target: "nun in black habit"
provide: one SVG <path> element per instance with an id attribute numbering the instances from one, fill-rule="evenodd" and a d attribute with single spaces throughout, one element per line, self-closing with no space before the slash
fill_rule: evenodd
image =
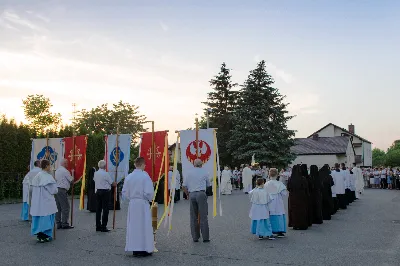
<path id="1" fill-rule="evenodd" d="M 323 223 L 322 210 L 322 187 L 323 189 L 322 181 L 319 175 L 318 167 L 315 165 L 311 165 L 310 168 L 310 174 L 311 178 L 313 181 L 313 188 L 314 188 L 311 195 L 312 195 L 313 211 L 313 224 L 321 224 Z"/>
<path id="2" fill-rule="evenodd" d="M 91 212 L 96 212 L 97 205 L 97 201 L 95 191 L 95 183 L 93 177 L 94 179 L 94 173 L 96 172 L 96 168 L 94 167 L 89 170 L 87 186 L 87 210 L 89 210 Z"/>
<path id="3" fill-rule="evenodd" d="M 324 165 L 320 170 L 319 172 L 319 176 L 321 179 L 323 184 L 322 189 L 322 212 L 323 220 L 331 220 L 331 215 L 333 212 L 333 208 L 332 187 L 334 184 L 333 179 L 330 174 L 330 170 L 328 165 Z"/>
<path id="4" fill-rule="evenodd" d="M 308 169 L 307 164 L 302 164 L 300 167 L 302 176 L 306 178 L 308 186 L 308 196 L 307 200 L 308 210 L 308 225 L 311 226 L 312 226 L 313 222 L 313 217 L 314 213 L 313 208 L 313 190 L 314 183 L 312 178 L 308 173 Z"/>
<path id="5" fill-rule="evenodd" d="M 289 216 L 289 226 L 296 230 L 307 230 L 309 225 L 308 197 L 309 197 L 308 183 L 305 177 L 301 173 L 300 166 L 294 165 L 292 170 L 292 174 L 288 182 L 287 189 L 289 192 L 288 206 Z"/>

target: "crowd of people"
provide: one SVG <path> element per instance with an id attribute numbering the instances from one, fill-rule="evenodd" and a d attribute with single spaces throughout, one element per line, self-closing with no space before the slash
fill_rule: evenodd
<path id="1" fill-rule="evenodd" d="M 249 216 L 251 220 L 251 232 L 261 240 L 266 238 L 271 240 L 284 237 L 288 226 L 296 230 L 305 230 L 313 224 L 321 224 L 341 209 L 345 209 L 362 194 L 365 184 L 363 176 L 374 175 L 374 185 L 379 184 L 379 188 L 385 188 L 385 184 L 392 185 L 392 180 L 399 172 L 388 169 L 377 172 L 366 169 L 362 170 L 357 167 L 348 168 L 337 163 L 332 170 L 327 164 L 320 169 L 314 164 L 309 168 L 303 164 L 279 171 L 275 168 L 244 165 L 238 169 L 231 170 L 226 166 L 222 172 L 220 188 L 223 195 L 230 195 L 233 189 L 243 189 L 244 193 L 249 194 L 251 205 Z M 72 181 L 72 177 L 66 168 L 68 161 L 62 160 L 53 178 L 48 160 L 34 162 L 34 167 L 26 176 L 23 182 L 24 191 L 21 218 L 25 220 L 31 219 L 31 234 L 36 236 L 39 243 L 52 241 L 55 224 L 58 229 L 72 229 L 68 222 L 69 204 L 67 198 L 67 192 Z M 135 170 L 125 178 L 122 190 L 122 198 L 129 203 L 127 219 L 126 245 L 125 250 L 132 252 L 136 256 L 150 256 L 154 249 L 153 232 L 149 205 L 154 197 L 154 187 L 149 175 L 144 171 L 145 159 L 140 157 L 135 160 Z M 190 206 L 190 224 L 193 241 L 198 242 L 201 236 L 204 242 L 209 242 L 207 190 L 211 185 L 210 175 L 202 168 L 202 161 L 196 158 L 194 168 L 183 180 L 182 188 Z M 117 185 L 106 170 L 106 163 L 102 159 L 98 164 L 99 170 L 94 172 L 94 185 L 96 201 L 96 231 L 105 232 L 111 231 L 107 228 L 111 189 Z M 286 215 L 283 198 L 289 194 L 288 207 L 289 223 L 286 225 Z M 176 175 L 176 188 L 169 187 L 180 194 L 181 177 Z M 376 176 L 380 177 L 379 183 L 375 181 Z M 172 168 L 168 174 L 172 178 Z M 174 202 L 179 201 L 179 197 L 175 197 Z M 384 174 L 387 181 L 382 181 Z"/>
<path id="2" fill-rule="evenodd" d="M 365 186 L 370 188 L 391 189 L 400 189 L 400 172 L 399 168 L 383 167 L 367 168 L 362 169 L 364 178 Z"/>

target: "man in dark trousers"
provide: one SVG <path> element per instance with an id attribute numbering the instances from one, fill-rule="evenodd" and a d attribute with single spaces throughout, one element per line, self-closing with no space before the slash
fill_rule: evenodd
<path id="1" fill-rule="evenodd" d="M 102 159 L 98 164 L 99 170 L 94 174 L 95 190 L 97 203 L 96 216 L 96 231 L 107 232 L 111 231 L 107 227 L 109 210 L 108 206 L 110 198 L 111 186 L 116 186 L 116 184 L 113 180 L 111 176 L 106 171 L 106 162 Z"/>

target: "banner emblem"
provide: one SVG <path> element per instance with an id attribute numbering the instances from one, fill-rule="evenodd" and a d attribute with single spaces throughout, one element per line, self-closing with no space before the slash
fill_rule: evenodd
<path id="1" fill-rule="evenodd" d="M 198 140 L 199 146 L 199 158 L 203 163 L 204 164 L 208 162 L 210 160 L 212 152 L 210 145 L 206 142 L 202 140 Z M 197 146 L 197 142 L 195 141 L 197 140 L 193 141 L 187 146 L 186 151 L 186 155 L 189 162 L 193 164 L 195 159 L 197 158 L 196 152 Z"/>
<path id="2" fill-rule="evenodd" d="M 117 156 L 116 151 L 116 147 L 115 147 L 110 154 L 110 160 L 111 162 L 114 166 L 119 166 L 120 162 L 122 162 L 124 159 L 124 154 L 121 149 L 122 148 L 118 147 L 119 158 L 118 165 L 117 165 L 116 158 Z"/>
<path id="3" fill-rule="evenodd" d="M 37 159 L 39 160 L 46 159 L 50 161 L 51 165 L 55 165 L 53 164 L 57 161 L 58 155 L 58 153 L 50 146 L 45 146 L 37 155 Z"/>

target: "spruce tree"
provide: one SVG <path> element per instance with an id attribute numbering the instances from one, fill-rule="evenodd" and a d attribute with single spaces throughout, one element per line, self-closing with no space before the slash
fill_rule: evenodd
<path id="1" fill-rule="evenodd" d="M 205 112 L 209 112 L 209 124 L 210 128 L 217 128 L 218 149 L 219 153 L 220 161 L 222 165 L 232 165 L 232 159 L 231 155 L 227 150 L 227 145 L 232 127 L 232 114 L 238 98 L 238 92 L 233 89 L 238 85 L 232 82 L 231 78 L 230 69 L 227 68 L 225 63 L 222 63 L 219 74 L 210 80 L 210 86 L 212 87 L 212 91 L 208 93 L 207 102 L 202 102 L 206 105 Z M 201 128 L 206 128 L 206 115 L 204 115 L 201 120 Z"/>
<path id="2" fill-rule="evenodd" d="M 262 164 L 270 166 L 281 167 L 285 166 L 295 158 L 290 152 L 290 148 L 294 143 L 294 131 L 287 128 L 287 122 L 294 116 L 289 116 L 286 109 L 287 105 L 283 101 L 285 97 L 279 93 L 278 89 L 273 87 L 274 81 L 272 77 L 267 73 L 265 61 L 258 62 L 257 68 L 251 71 L 247 79 L 242 86 L 240 93 L 240 98 L 234 112 L 232 123 L 235 124 L 231 131 L 230 139 L 228 143 L 228 150 L 232 155 L 236 163 L 250 163 L 252 155 L 255 154 L 256 161 Z"/>

